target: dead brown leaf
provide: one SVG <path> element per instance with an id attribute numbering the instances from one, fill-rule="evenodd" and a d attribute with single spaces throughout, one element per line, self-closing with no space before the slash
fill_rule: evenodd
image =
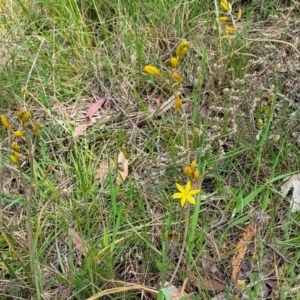
<path id="1" fill-rule="evenodd" d="M 97 121 L 96 119 L 87 119 L 85 123 L 78 125 L 75 129 L 74 133 L 74 137 L 77 138 L 85 134 L 86 130 L 90 127 L 94 125 Z"/>
<path id="2" fill-rule="evenodd" d="M 68 234 L 72 237 L 73 243 L 75 247 L 75 249 L 79 251 L 82 255 L 86 255 L 88 252 L 88 246 L 83 241 L 81 237 L 77 234 L 75 230 L 70 228 L 68 232 Z"/>
<path id="3" fill-rule="evenodd" d="M 100 162 L 98 169 L 97 169 L 95 178 L 100 180 L 104 180 L 108 174 L 109 172 L 109 166 L 108 161 L 104 161 L 104 160 Z"/>
<path id="4" fill-rule="evenodd" d="M 256 228 L 253 221 L 247 226 L 247 227 L 244 233 L 243 233 L 236 246 L 236 251 L 234 255 L 233 256 L 231 264 L 232 266 L 232 279 L 234 283 L 236 283 L 238 278 L 238 274 L 242 264 L 246 252 L 248 248 L 249 243 L 252 241 L 256 234 Z"/>

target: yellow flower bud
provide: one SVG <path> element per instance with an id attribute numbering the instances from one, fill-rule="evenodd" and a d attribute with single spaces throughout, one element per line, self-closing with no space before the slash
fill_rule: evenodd
<path id="1" fill-rule="evenodd" d="M 173 241 L 178 242 L 180 242 L 180 233 L 178 231 L 174 231 L 172 234 L 172 237 Z"/>
<path id="2" fill-rule="evenodd" d="M 238 19 L 241 19 L 242 17 L 242 10 L 243 9 L 239 8 L 237 16 Z"/>
<path id="3" fill-rule="evenodd" d="M 220 4 L 221 8 L 225 11 L 227 11 L 225 12 L 229 11 L 229 7 L 228 4 L 223 1 L 221 1 Z"/>
<path id="4" fill-rule="evenodd" d="M 262 119 L 258 119 L 256 123 L 257 128 L 260 129 L 262 128 L 264 123 Z"/>
<path id="5" fill-rule="evenodd" d="M 189 177 L 190 175 L 191 177 L 192 171 L 191 167 L 187 166 L 185 166 L 183 170 L 185 175 Z"/>
<path id="6" fill-rule="evenodd" d="M 237 280 L 237 287 L 239 290 L 243 290 L 244 289 L 246 284 L 245 285 L 245 280 Z"/>
<path id="7" fill-rule="evenodd" d="M 7 118 L 3 115 L 0 116 L 1 120 L 1 121 L 3 125 L 7 130 L 11 131 L 12 129 L 10 124 L 7 119 Z"/>
<path id="8" fill-rule="evenodd" d="M 14 164 L 18 164 L 18 160 L 13 154 L 12 156 L 11 154 L 10 159 Z"/>
<path id="9" fill-rule="evenodd" d="M 16 138 L 20 138 L 24 135 L 22 131 L 17 131 L 13 132 L 13 133 Z"/>
<path id="10" fill-rule="evenodd" d="M 221 41 L 235 38 L 235 36 L 225 35 L 221 36 L 220 39 Z"/>
<path id="11" fill-rule="evenodd" d="M 197 164 L 197 162 L 195 160 L 191 162 L 190 166 L 192 170 L 193 171 L 194 171 Z"/>
<path id="12" fill-rule="evenodd" d="M 146 65 L 144 68 L 144 71 L 148 73 L 149 74 L 156 76 L 160 76 L 160 72 L 158 68 L 155 67 L 150 65 Z"/>
<path id="13" fill-rule="evenodd" d="M 37 136 L 38 136 L 39 132 L 39 123 L 40 122 L 36 121 L 34 127 L 34 135 Z"/>
<path id="14" fill-rule="evenodd" d="M 186 53 L 190 45 L 190 42 L 185 39 L 183 39 L 180 43 L 176 49 L 176 53 L 177 57 L 182 58 Z"/>
<path id="15" fill-rule="evenodd" d="M 20 153 L 15 151 L 14 150 L 13 155 L 17 160 L 18 161 L 20 157 Z"/>
<path id="16" fill-rule="evenodd" d="M 280 136 L 281 135 L 277 134 L 273 136 L 273 140 L 275 143 L 279 142 L 280 138 Z"/>
<path id="17" fill-rule="evenodd" d="M 13 142 L 11 146 L 12 149 L 16 152 L 20 153 L 20 147 L 17 142 Z"/>
<path id="18" fill-rule="evenodd" d="M 227 17 L 220 17 L 217 19 L 221 22 L 226 22 L 230 19 Z"/>
<path id="19" fill-rule="evenodd" d="M 230 26 L 226 25 L 225 28 L 226 31 L 233 32 L 236 30 L 233 26 Z"/>
<path id="20" fill-rule="evenodd" d="M 22 117 L 22 121 L 25 123 L 29 121 L 27 120 L 29 120 L 31 116 L 30 112 L 26 111 L 25 111 Z"/>
<path id="21" fill-rule="evenodd" d="M 26 112 L 24 109 L 20 109 L 18 113 L 17 114 L 17 118 L 20 123 L 22 122 L 23 118 L 23 117 Z"/>
<path id="22" fill-rule="evenodd" d="M 195 179 L 199 179 L 200 175 L 200 174 L 198 170 L 196 170 L 193 175 L 194 180 Z"/>
<path id="23" fill-rule="evenodd" d="M 172 78 L 173 78 L 180 84 L 182 82 L 182 78 L 178 73 L 174 72 L 171 74 Z"/>
<path id="24" fill-rule="evenodd" d="M 177 68 L 179 62 L 177 58 L 176 57 L 172 57 L 170 60 L 170 63 L 173 68 Z"/>
<path id="25" fill-rule="evenodd" d="M 175 111 L 178 112 L 180 111 L 181 103 L 181 99 L 179 95 L 176 95 L 175 98 Z"/>

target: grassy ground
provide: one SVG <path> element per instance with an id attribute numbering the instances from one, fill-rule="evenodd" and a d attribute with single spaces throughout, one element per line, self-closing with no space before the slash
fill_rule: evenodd
<path id="1" fill-rule="evenodd" d="M 300 171 L 299 78 L 299 19 L 300 5 L 295 1 L 235 1 L 232 14 L 236 18 L 239 7 L 243 10 L 242 19 L 234 21 L 239 33 L 228 33 L 235 38 L 220 40 L 226 25 L 217 21 L 217 17 L 226 15 L 217 1 L 154 0 L 142 1 L 9 0 L 0 5 L 0 75 L 1 89 L 0 114 L 6 116 L 15 131 L 19 126 L 16 115 L 21 108 L 30 111 L 32 116 L 27 129 L 31 134 L 36 120 L 41 124 L 36 140 L 20 139 L 21 155 L 19 166 L 10 162 L 12 135 L 1 125 L 0 190 L 1 194 L 0 237 L 0 299 L 165 299 L 178 299 L 183 291 L 192 299 L 300 299 L 300 260 L 299 213 L 291 212 L 289 200 L 280 196 L 280 187 L 284 179 Z M 178 91 L 181 95 L 181 112 L 175 112 L 173 94 L 176 84 L 142 72 L 145 65 L 157 66 L 165 75 L 171 71 L 169 60 L 183 37 L 192 43 L 178 70 L 184 80 Z M 181 208 L 178 200 L 171 197 L 176 191 L 175 182 L 185 186 L 187 179 L 182 169 L 195 159 L 201 178 L 193 183 L 193 189 L 201 189 L 195 204 Z M 107 95 L 108 99 L 87 123 L 86 111 L 95 101 Z M 233 268 L 238 260 L 241 264 L 235 279 Z M 239 247 L 243 237 L 244 254 Z"/>

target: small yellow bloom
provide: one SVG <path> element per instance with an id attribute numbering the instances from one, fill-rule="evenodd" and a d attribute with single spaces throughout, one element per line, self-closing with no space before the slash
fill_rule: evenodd
<path id="1" fill-rule="evenodd" d="M 181 199 L 180 202 L 181 207 L 183 207 L 187 201 L 192 204 L 194 205 L 195 203 L 195 198 L 191 195 L 194 195 L 200 192 L 200 190 L 191 190 L 191 183 L 192 182 L 188 181 L 185 188 L 179 184 L 177 183 L 176 182 L 176 186 L 179 191 L 179 193 L 174 193 L 173 198 L 174 199 Z"/>
<path id="2" fill-rule="evenodd" d="M 14 164 L 18 164 L 18 160 L 13 154 L 12 156 L 11 154 L 10 159 Z"/>
<path id="3" fill-rule="evenodd" d="M 226 31 L 233 32 L 237 30 L 232 26 L 230 26 L 226 25 L 225 28 Z"/>
<path id="4" fill-rule="evenodd" d="M 28 122 L 28 121 L 31 117 L 31 115 L 29 111 L 25 111 L 22 117 L 22 122 L 24 122 L 24 123 Z"/>
<path id="5" fill-rule="evenodd" d="M 200 176 L 200 174 L 198 170 L 196 170 L 193 175 L 194 180 L 195 179 L 198 179 Z"/>
<path id="6" fill-rule="evenodd" d="M 192 170 L 190 166 L 185 166 L 183 170 L 184 174 L 189 177 L 190 176 L 192 175 Z"/>
<path id="7" fill-rule="evenodd" d="M 242 10 L 243 9 L 239 8 L 237 16 L 238 19 L 241 19 L 242 17 Z"/>
<path id="8" fill-rule="evenodd" d="M 220 17 L 217 19 L 221 22 L 226 22 L 230 19 L 227 17 Z"/>
<path id="9" fill-rule="evenodd" d="M 20 138 L 24 135 L 22 131 L 17 131 L 13 132 L 13 133 L 16 138 Z"/>
<path id="10" fill-rule="evenodd" d="M 172 78 L 173 78 L 180 84 L 182 82 L 182 78 L 178 73 L 174 72 L 171 74 Z"/>
<path id="11" fill-rule="evenodd" d="M 12 149 L 16 152 L 20 153 L 20 147 L 17 142 L 13 142 L 11 146 Z"/>
<path id="12" fill-rule="evenodd" d="M 179 62 L 177 58 L 176 57 L 172 57 L 170 60 L 170 63 L 173 68 L 177 68 Z"/>
<path id="13" fill-rule="evenodd" d="M 39 132 L 39 123 L 40 122 L 36 121 L 34 127 L 34 135 L 37 136 L 38 136 Z"/>
<path id="14" fill-rule="evenodd" d="M 148 73 L 149 74 L 157 76 L 160 76 L 160 71 L 159 69 L 155 67 L 150 65 L 146 65 L 144 68 L 144 71 Z"/>
<path id="15" fill-rule="evenodd" d="M 176 95 L 175 98 L 175 111 L 178 112 L 180 111 L 181 103 L 181 99 L 179 95 Z"/>
<path id="16" fill-rule="evenodd" d="M 1 116 L 1 121 L 3 125 L 7 130 L 11 131 L 12 129 L 10 124 L 7 119 L 4 115 L 1 115 L 0 118 Z"/>

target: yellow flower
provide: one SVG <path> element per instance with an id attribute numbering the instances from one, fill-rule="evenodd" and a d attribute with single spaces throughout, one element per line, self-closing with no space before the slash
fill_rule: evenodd
<path id="1" fill-rule="evenodd" d="M 192 171 L 192 170 L 190 166 L 185 166 L 183 170 L 184 174 L 189 177 L 190 175 L 191 177 Z"/>
<path id="2" fill-rule="evenodd" d="M 225 28 L 226 31 L 233 32 L 236 30 L 234 27 L 226 25 Z"/>
<path id="3" fill-rule="evenodd" d="M 173 68 L 177 68 L 179 62 L 177 58 L 176 57 L 172 57 L 170 60 L 170 63 Z"/>
<path id="4" fill-rule="evenodd" d="M 243 9 L 239 8 L 237 16 L 238 19 L 241 19 L 242 15 L 242 10 Z"/>
<path id="5" fill-rule="evenodd" d="M 17 142 L 13 142 L 11 146 L 12 149 L 16 152 L 20 153 L 20 147 Z"/>
<path id="6" fill-rule="evenodd" d="M 157 76 L 160 76 L 160 72 L 158 68 L 155 67 L 150 65 L 146 65 L 144 68 L 144 71 L 148 73 L 149 74 Z"/>
<path id="7" fill-rule="evenodd" d="M 230 19 L 227 17 L 220 17 L 217 19 L 221 22 L 226 22 Z"/>
<path id="8" fill-rule="evenodd" d="M 176 182 L 176 186 L 179 191 L 179 193 L 174 193 L 173 198 L 176 199 L 181 199 L 180 203 L 181 207 L 183 207 L 187 201 L 192 204 L 194 205 L 195 203 L 195 198 L 191 195 L 194 195 L 200 192 L 200 190 L 191 190 L 191 183 L 189 180 L 185 188 L 184 187 L 177 183 Z"/>
<path id="9" fill-rule="evenodd" d="M 34 135 L 37 136 L 38 136 L 39 132 L 39 123 L 40 122 L 36 121 L 34 127 Z"/>
<path id="10" fill-rule="evenodd" d="M 12 156 L 11 154 L 10 159 L 14 164 L 18 164 L 18 160 L 13 154 Z"/>
<path id="11" fill-rule="evenodd" d="M 13 132 L 13 133 L 16 138 L 20 138 L 24 135 L 22 131 L 17 131 Z"/>
<path id="12" fill-rule="evenodd" d="M 175 111 L 178 112 L 180 111 L 181 104 L 181 100 L 180 96 L 176 95 L 175 98 Z"/>
<path id="13" fill-rule="evenodd" d="M 172 78 L 173 78 L 180 84 L 182 82 L 182 78 L 178 73 L 174 72 L 171 74 Z"/>
<path id="14" fill-rule="evenodd" d="M 1 121 L 3 125 L 6 129 L 10 131 L 12 130 L 11 126 L 8 121 L 6 117 L 3 115 L 0 116 L 1 117 Z"/>

